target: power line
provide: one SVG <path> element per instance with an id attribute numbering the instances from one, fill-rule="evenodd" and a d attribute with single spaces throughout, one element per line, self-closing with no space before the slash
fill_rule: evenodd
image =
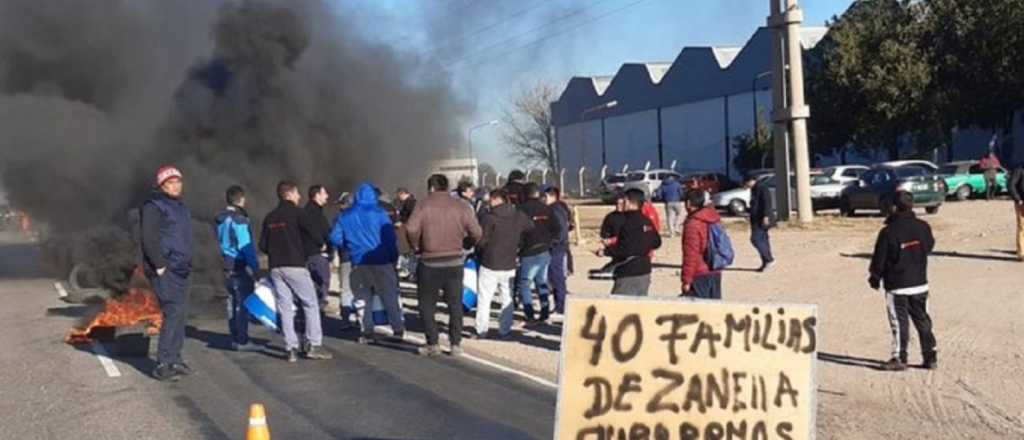
<path id="1" fill-rule="evenodd" d="M 522 49 L 542 43 L 555 37 L 567 34 L 580 28 L 601 20 L 610 16 L 646 2 L 649 0 L 635 0 L 621 7 L 611 10 L 592 18 L 563 29 L 563 30 L 542 37 L 498 54 L 492 57 L 486 58 L 478 62 L 473 63 L 473 65 L 480 65 L 504 57 L 504 56 Z M 482 52 L 477 50 L 473 55 L 467 56 L 449 63 L 450 66 L 454 66 L 474 58 L 476 53 Z"/>
<path id="2" fill-rule="evenodd" d="M 532 5 L 522 9 L 502 19 L 478 29 L 468 34 L 451 38 L 437 46 L 431 53 L 432 55 L 438 53 L 443 49 L 454 45 L 454 43 L 475 37 L 485 32 L 505 24 L 514 19 L 522 16 L 530 12 L 548 4 L 547 0 L 542 0 Z"/>
<path id="3" fill-rule="evenodd" d="M 588 6 L 583 7 L 572 11 L 547 22 L 499 42 L 474 51 L 466 55 L 454 60 L 448 61 L 448 64 L 457 64 L 475 57 L 479 54 L 509 44 L 522 37 L 530 34 L 547 27 L 577 16 L 598 5 L 605 3 L 610 0 L 598 0 Z"/>

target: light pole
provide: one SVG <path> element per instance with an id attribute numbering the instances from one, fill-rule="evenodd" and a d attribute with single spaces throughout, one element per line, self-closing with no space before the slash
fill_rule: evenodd
<path id="1" fill-rule="evenodd" d="M 582 144 L 581 155 L 581 165 L 585 165 L 587 145 L 587 139 L 584 128 L 587 114 L 596 111 L 613 108 L 618 105 L 618 100 L 612 100 L 583 110 L 580 115 L 580 127 Z M 582 169 L 581 170 L 580 180 L 581 184 L 580 190 L 581 196 L 586 193 L 583 186 Z M 604 146 L 604 133 L 602 128 L 602 149 Z"/>
<path id="2" fill-rule="evenodd" d="M 759 79 L 772 75 L 772 71 L 765 71 L 756 75 L 752 80 L 752 84 L 753 114 L 754 131 L 753 131 L 755 139 L 757 135 L 759 127 L 759 120 L 757 98 L 757 91 L 756 86 Z"/>
<path id="3" fill-rule="evenodd" d="M 473 154 L 472 135 L 475 130 L 489 126 L 496 125 L 500 122 L 497 120 L 492 120 L 487 122 L 475 125 L 469 128 L 467 133 L 468 151 L 468 158 L 473 160 Z"/>

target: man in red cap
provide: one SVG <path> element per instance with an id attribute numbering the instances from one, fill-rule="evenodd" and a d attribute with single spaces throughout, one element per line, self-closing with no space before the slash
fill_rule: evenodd
<path id="1" fill-rule="evenodd" d="M 155 291 L 163 317 L 158 347 L 157 364 L 152 376 L 161 381 L 175 381 L 179 376 L 191 374 L 192 370 L 182 361 L 181 352 L 185 335 L 185 321 L 188 307 L 192 265 L 193 242 L 190 210 L 181 200 L 183 186 L 182 173 L 174 166 L 164 166 L 157 171 L 156 187 L 148 200 L 142 205 L 140 218 L 141 224 L 141 242 L 144 271 Z"/>

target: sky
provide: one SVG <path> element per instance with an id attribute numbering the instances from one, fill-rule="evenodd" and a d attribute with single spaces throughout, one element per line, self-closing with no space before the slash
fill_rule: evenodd
<path id="1" fill-rule="evenodd" d="M 359 12 L 362 31 L 382 41 L 425 58 L 448 72 L 456 90 L 474 108 L 464 123 L 465 128 L 500 117 L 502 109 L 515 92 L 539 81 L 550 81 L 563 88 L 573 76 L 613 75 L 624 62 L 671 62 L 685 46 L 742 46 L 758 27 L 764 25 L 770 4 L 767 0 L 337 0 L 339 13 Z M 501 144 L 501 124 L 474 131 L 473 146 L 481 160 L 504 172 L 517 165 Z M 848 8 L 852 0 L 801 0 L 806 26 L 821 26 Z"/>

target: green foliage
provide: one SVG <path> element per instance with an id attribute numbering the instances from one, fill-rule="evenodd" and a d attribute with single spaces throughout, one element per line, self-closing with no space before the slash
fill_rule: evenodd
<path id="1" fill-rule="evenodd" d="M 755 133 L 744 133 L 733 138 L 733 145 L 737 152 L 732 164 L 743 173 L 756 169 L 772 167 L 774 163 L 773 158 L 773 137 L 771 128 L 765 121 L 767 120 L 763 112 L 759 112 L 758 127 Z"/>

